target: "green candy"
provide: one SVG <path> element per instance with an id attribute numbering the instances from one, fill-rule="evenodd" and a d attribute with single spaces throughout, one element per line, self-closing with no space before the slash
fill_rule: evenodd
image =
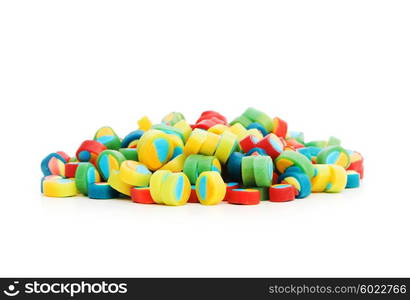
<path id="1" fill-rule="evenodd" d="M 316 163 L 319 164 L 337 164 L 337 161 L 340 156 L 345 156 L 344 164 L 342 163 L 338 165 L 340 165 L 345 168 L 345 169 L 349 167 L 350 163 L 350 156 L 349 154 L 343 147 L 339 146 L 331 146 L 323 149 L 319 152 L 316 158 Z"/>
<path id="2" fill-rule="evenodd" d="M 256 122 L 262 125 L 267 131 L 268 132 L 272 132 L 273 128 L 273 119 L 263 112 L 260 111 L 254 108 L 248 108 L 242 115 L 246 117 L 253 122 Z"/>
<path id="3" fill-rule="evenodd" d="M 80 163 L 77 168 L 76 170 L 75 177 L 75 183 L 78 190 L 78 191 L 84 195 L 88 195 L 88 185 L 96 182 L 100 180 L 99 175 L 97 170 L 92 163 Z M 92 180 L 92 182 L 89 181 Z"/>
<path id="4" fill-rule="evenodd" d="M 173 126 L 174 125 L 180 121 L 183 120 L 185 120 L 185 118 L 183 114 L 179 112 L 172 112 L 168 114 L 160 121 L 163 123 L 167 125 Z"/>
<path id="5" fill-rule="evenodd" d="M 134 148 L 120 148 L 118 151 L 122 154 L 123 154 L 127 161 L 128 160 L 138 161 L 138 153 L 136 149 Z"/>
<path id="6" fill-rule="evenodd" d="M 240 116 L 236 118 L 232 121 L 230 123 L 231 126 L 237 123 L 241 124 L 244 128 L 247 128 L 251 123 L 252 125 L 252 121 L 247 118 L 248 117 L 242 116 Z"/>
<path id="7" fill-rule="evenodd" d="M 329 146 L 340 146 L 341 144 L 341 140 L 333 136 L 329 137 L 327 144 Z"/>
<path id="8" fill-rule="evenodd" d="M 273 165 L 272 158 L 269 156 L 253 156 L 253 169 L 255 180 L 256 186 L 261 187 L 270 187 L 272 184 L 272 176 L 274 168 Z"/>
<path id="9" fill-rule="evenodd" d="M 257 190 L 260 192 L 260 200 L 263 201 L 269 200 L 269 188 L 267 187 L 253 187 L 250 189 Z"/>
<path id="10" fill-rule="evenodd" d="M 315 169 L 312 163 L 307 157 L 300 153 L 295 151 L 289 150 L 284 150 L 275 160 L 276 169 L 280 172 L 283 173 L 287 170 L 283 168 L 288 164 L 283 165 L 283 164 L 282 160 L 286 161 L 290 161 L 292 164 L 289 166 L 296 166 L 311 179 L 314 175 L 315 171 Z"/>
<path id="11" fill-rule="evenodd" d="M 318 140 L 316 141 L 311 141 L 305 144 L 305 147 L 314 147 L 323 148 L 327 146 L 328 142 L 324 140 Z"/>
<path id="12" fill-rule="evenodd" d="M 254 173 L 254 156 L 247 156 L 242 158 L 242 163 L 241 167 L 242 175 L 242 179 L 244 186 L 254 186 L 256 185 Z"/>
<path id="13" fill-rule="evenodd" d="M 198 168 L 198 164 L 202 156 L 200 155 L 192 154 L 194 155 L 189 155 L 184 162 L 183 171 L 188 178 L 191 184 L 195 184 L 197 179 L 199 176 Z"/>

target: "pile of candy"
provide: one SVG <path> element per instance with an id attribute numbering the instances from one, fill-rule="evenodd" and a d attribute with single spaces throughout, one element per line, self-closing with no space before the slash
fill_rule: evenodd
<path id="1" fill-rule="evenodd" d="M 96 133 L 93 139 L 84 141 L 79 147 L 74 157 L 70 157 L 63 152 L 59 151 L 46 156 L 41 163 L 41 169 L 44 175 L 41 182 L 41 188 L 43 195 L 51 197 L 65 197 L 74 196 L 80 193 L 94 199 L 110 199 L 120 197 L 130 197 L 134 202 L 148 204 L 182 205 L 188 202 L 214 205 L 224 201 L 234 204 L 252 205 L 264 200 L 275 202 L 283 202 L 306 197 L 313 192 L 337 193 L 347 188 L 358 188 L 363 177 L 363 158 L 360 153 L 343 148 L 339 139 L 331 137 L 327 140 L 305 142 L 303 133 L 288 131 L 288 124 L 278 117 L 272 118 L 260 111 L 249 107 L 243 114 L 229 123 L 225 117 L 214 111 L 203 112 L 195 124 L 191 126 L 181 113 L 173 112 L 164 117 L 160 124 L 153 125 L 148 118 L 144 117 L 138 121 L 139 129 L 131 132 L 122 139 L 109 127 L 102 127 Z"/>

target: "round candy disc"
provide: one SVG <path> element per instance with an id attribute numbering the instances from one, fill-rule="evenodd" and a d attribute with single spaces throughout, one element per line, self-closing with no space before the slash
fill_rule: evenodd
<path id="1" fill-rule="evenodd" d="M 326 187 L 325 191 L 329 193 L 338 193 L 342 191 L 346 186 L 347 182 L 347 175 L 346 170 L 342 167 L 338 165 L 329 165 L 330 171 L 330 180 L 327 187 Z"/>
<path id="2" fill-rule="evenodd" d="M 119 151 L 113 150 L 104 150 L 104 151 L 100 153 L 97 159 L 97 166 L 104 180 L 108 180 L 113 170 L 119 170 L 120 168 L 121 163 L 126 160 L 123 154 L 122 155 Z"/>
<path id="3" fill-rule="evenodd" d="M 118 192 L 111 187 L 107 182 L 99 182 L 91 184 L 88 187 L 88 197 L 92 199 L 112 199 L 118 197 Z"/>
<path id="4" fill-rule="evenodd" d="M 350 156 L 346 150 L 340 146 L 331 146 L 323 149 L 319 152 L 317 156 L 316 161 L 318 164 L 333 164 L 341 166 L 346 169 L 349 167 L 350 163 Z"/>
<path id="5" fill-rule="evenodd" d="M 275 162 L 276 168 L 280 173 L 285 173 L 286 169 L 292 166 L 296 166 L 300 168 L 309 178 L 312 178 L 314 174 L 314 169 L 313 165 L 310 160 L 303 155 L 299 153 L 294 151 L 287 150 L 283 152 L 276 158 Z"/>
<path id="6" fill-rule="evenodd" d="M 347 173 L 347 179 L 346 188 L 358 188 L 360 185 L 360 175 L 358 172 L 351 170 L 349 170 L 345 173 Z"/>
<path id="7" fill-rule="evenodd" d="M 227 171 L 230 179 L 234 180 L 239 182 L 242 181 L 242 173 L 241 169 L 242 165 L 242 159 L 244 156 L 242 153 L 238 152 L 233 152 L 230 157 L 227 163 Z"/>
<path id="8" fill-rule="evenodd" d="M 150 170 L 142 163 L 130 160 L 125 160 L 127 161 L 122 162 L 120 168 L 120 176 L 121 180 L 130 185 L 134 186 L 138 186 L 140 187 L 149 185 L 150 178 L 152 174 Z"/>
<path id="9" fill-rule="evenodd" d="M 133 186 L 128 184 L 123 181 L 122 180 L 120 176 L 120 171 L 118 170 L 112 170 L 108 179 L 108 184 L 114 189 L 124 195 L 130 196 L 131 194 L 131 189 Z"/>
<path id="10" fill-rule="evenodd" d="M 312 177 L 311 182 L 312 188 L 312 192 L 324 192 L 330 180 L 330 170 L 329 165 L 325 164 L 316 164 L 315 166 L 314 164 L 315 171 L 315 175 Z"/>
<path id="11" fill-rule="evenodd" d="M 202 205 L 214 205 L 220 203 L 224 199 L 226 192 L 226 186 L 221 176 L 218 172 L 211 171 L 207 171 L 202 173 L 198 178 L 196 184 L 196 191 L 198 199 Z"/>
<path id="12" fill-rule="evenodd" d="M 199 151 L 200 154 L 211 156 L 214 155 L 215 152 L 218 144 L 219 144 L 221 137 L 221 136 L 214 133 L 208 132 L 205 140 L 201 146 L 200 150 Z"/>
<path id="13" fill-rule="evenodd" d="M 228 203 L 232 204 L 251 205 L 255 205 L 260 203 L 260 191 L 253 189 L 233 189 L 228 191 L 227 200 Z"/>
<path id="14" fill-rule="evenodd" d="M 279 176 L 278 182 L 283 183 L 291 184 L 297 191 L 298 193 L 297 192 L 296 198 L 304 198 L 311 194 L 311 183 L 309 177 L 298 169 L 291 169 L 293 170 L 289 170 L 283 174 Z"/>
<path id="15" fill-rule="evenodd" d="M 45 176 L 54 175 L 65 176 L 65 165 L 66 161 L 64 157 L 57 153 L 51 153 L 42 160 L 41 165 L 41 169 L 44 175 Z"/>
<path id="16" fill-rule="evenodd" d="M 61 179 L 63 178 L 57 179 L 50 179 L 50 178 L 44 180 L 42 186 L 43 184 L 43 192 L 45 196 L 52 197 L 68 197 L 77 195 L 77 190 L 75 182 L 73 179 Z"/>
<path id="17" fill-rule="evenodd" d="M 153 174 L 150 179 L 150 186 L 149 184 L 151 196 L 153 200 L 154 201 L 159 204 L 163 204 L 164 202 L 161 197 L 161 191 L 163 182 L 165 182 L 166 178 L 172 174 L 172 172 L 165 170 L 158 170 L 153 173 Z"/>
<path id="18" fill-rule="evenodd" d="M 273 169 L 274 171 L 273 163 L 271 157 L 267 156 L 255 156 L 253 159 L 253 169 L 256 186 L 261 187 L 270 187 L 272 183 L 272 179 Z"/>
<path id="19" fill-rule="evenodd" d="M 88 195 L 88 186 L 93 183 L 100 182 L 100 175 L 96 168 L 95 168 L 93 164 L 89 163 L 80 163 L 78 167 L 77 168 L 75 175 L 75 183 L 77 187 L 78 191 L 84 195 Z"/>
<path id="20" fill-rule="evenodd" d="M 201 147 L 207 138 L 208 132 L 201 129 L 197 129 L 193 130 L 186 143 L 184 149 L 184 154 L 186 155 L 195 154 L 199 153 Z"/>
<path id="21" fill-rule="evenodd" d="M 216 149 L 215 153 L 216 159 L 217 157 L 221 164 L 225 164 L 229 158 L 232 152 L 236 150 L 237 146 L 237 142 L 236 137 L 235 135 L 228 132 L 226 132 L 221 135 L 221 137 L 220 141 Z"/>
<path id="22" fill-rule="evenodd" d="M 173 154 L 174 150 L 174 144 L 165 132 L 153 129 L 146 132 L 141 138 L 137 148 L 139 161 L 145 165 L 151 170 L 156 170 L 160 168 L 168 162 L 171 158 Z"/>
<path id="23" fill-rule="evenodd" d="M 274 202 L 283 202 L 290 201 L 295 199 L 295 193 L 296 193 L 295 189 L 292 185 L 288 184 L 278 184 L 271 186 L 269 191 L 270 197 L 269 201 Z"/>
<path id="24" fill-rule="evenodd" d="M 189 180 L 185 174 L 180 172 L 181 173 L 173 173 L 168 176 L 163 182 L 161 186 L 160 197 L 163 202 L 167 205 L 177 206 L 186 204 L 190 196 L 191 190 L 191 186 Z"/>
<path id="25" fill-rule="evenodd" d="M 131 189 L 131 200 L 137 203 L 148 204 L 155 204 L 151 196 L 150 189 L 149 187 L 135 187 Z"/>

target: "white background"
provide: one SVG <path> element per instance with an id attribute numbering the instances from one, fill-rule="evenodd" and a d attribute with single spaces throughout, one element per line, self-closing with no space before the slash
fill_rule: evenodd
<path id="1" fill-rule="evenodd" d="M 408 1 L 82 1 L 2 1 L 0 5 L 1 196 L 0 207 L 0 276 L 410 276 L 409 245 L 409 110 L 406 105 L 410 98 L 410 6 Z M 181 207 L 143 206 L 124 200 L 98 201 L 85 198 L 51 199 L 40 195 L 40 160 L 49 153 L 62 149 L 72 155 L 83 140 L 91 138 L 98 127 L 109 124 L 122 136 L 137 128 L 136 121 L 145 114 L 157 123 L 169 111 L 182 111 L 192 123 L 203 110 L 214 109 L 233 119 L 249 106 L 253 106 L 288 121 L 291 129 L 305 132 L 306 140 L 325 139 L 332 134 L 341 138 L 345 147 L 358 150 L 365 156 L 365 177 L 362 188 L 337 194 L 320 194 L 286 204 L 264 203 L 258 206 L 237 206 L 224 204 L 213 207 L 192 204 Z"/>

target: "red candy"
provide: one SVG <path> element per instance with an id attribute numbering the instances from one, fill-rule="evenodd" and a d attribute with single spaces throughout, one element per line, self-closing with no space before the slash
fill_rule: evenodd
<path id="1" fill-rule="evenodd" d="M 286 140 L 286 146 L 290 147 L 294 149 L 297 149 L 305 147 L 303 144 L 299 143 L 296 139 L 292 138 Z"/>
<path id="2" fill-rule="evenodd" d="M 199 203 L 199 202 L 196 192 L 195 186 L 191 186 L 191 192 L 190 196 L 188 200 L 188 203 Z"/>
<path id="3" fill-rule="evenodd" d="M 288 184 L 277 184 L 270 187 L 269 192 L 270 197 L 269 201 L 274 202 L 285 202 L 290 201 L 295 199 L 297 190 L 292 185 Z"/>
<path id="4" fill-rule="evenodd" d="M 57 151 L 56 153 L 60 155 L 60 156 L 64 158 L 64 159 L 67 163 L 70 159 L 69 155 L 62 151 Z"/>
<path id="5" fill-rule="evenodd" d="M 78 166 L 79 166 L 79 162 L 69 162 L 65 164 L 65 177 L 70 178 L 75 178 L 75 174 Z"/>
<path id="6" fill-rule="evenodd" d="M 201 114 L 201 115 L 195 124 L 190 126 L 194 129 L 197 128 L 207 130 L 215 125 L 220 124 L 227 125 L 227 120 L 225 117 L 218 113 L 214 111 L 206 111 Z"/>
<path id="7" fill-rule="evenodd" d="M 151 196 L 149 187 L 141 188 L 135 188 L 135 187 L 131 189 L 131 200 L 137 203 L 148 204 L 153 204 L 155 203 L 152 198 Z"/>
<path id="8" fill-rule="evenodd" d="M 231 183 L 227 183 L 227 191 L 225 195 L 225 199 L 224 197 L 223 201 L 227 201 L 227 195 L 230 190 L 239 188 L 239 184 L 234 182 L 229 182 Z"/>
<path id="9" fill-rule="evenodd" d="M 231 190 L 227 190 L 227 199 L 228 203 L 234 204 L 251 205 L 255 205 L 260 203 L 260 193 L 258 190 L 248 189 L 233 189 Z"/>
<path id="10" fill-rule="evenodd" d="M 252 149 L 258 147 L 256 146 L 259 141 L 257 137 L 252 135 L 248 135 L 239 142 L 241 149 L 246 153 L 250 151 Z"/>
<path id="11" fill-rule="evenodd" d="M 286 122 L 278 117 L 275 117 L 273 120 L 273 133 L 275 134 L 279 137 L 286 138 L 288 126 Z"/>
<path id="12" fill-rule="evenodd" d="M 107 149 L 105 145 L 97 141 L 93 140 L 86 140 L 81 144 L 76 153 L 76 156 L 79 161 L 83 161 L 79 158 L 81 158 L 81 152 L 87 152 L 91 155 L 88 161 L 92 163 L 95 163 L 99 153 Z"/>
<path id="13" fill-rule="evenodd" d="M 283 145 L 281 140 L 277 138 L 274 134 L 268 134 L 262 139 L 258 142 L 256 146 L 265 150 L 268 155 L 271 156 L 272 159 L 276 159 L 280 154 L 283 150 Z"/>

